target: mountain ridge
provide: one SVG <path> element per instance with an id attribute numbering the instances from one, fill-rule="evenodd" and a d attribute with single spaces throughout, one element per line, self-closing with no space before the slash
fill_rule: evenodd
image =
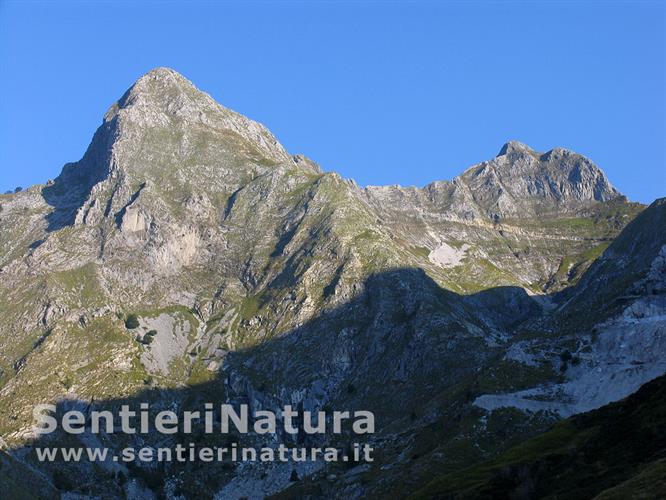
<path id="1" fill-rule="evenodd" d="M 254 409 L 274 409 L 288 402 L 312 409 L 367 407 L 377 413 L 382 462 L 356 474 L 334 467 L 330 473 L 345 478 L 343 485 L 328 480 L 328 470 L 300 470 L 332 497 L 380 497 L 391 491 L 414 492 L 435 469 L 455 470 L 495 455 L 521 437 L 531 436 L 561 417 L 554 411 L 531 412 L 521 407 L 521 391 L 566 385 L 614 362 L 606 347 L 621 341 L 620 325 L 636 339 L 626 365 L 637 385 L 659 367 L 651 356 L 642 367 L 633 366 L 662 324 L 662 288 L 640 284 L 661 277 L 663 233 L 636 230 L 635 219 L 661 225 L 663 202 L 646 209 L 623 198 L 594 164 L 580 155 L 559 149 L 535 155 L 517 143 L 507 143 L 505 154 L 473 166 L 451 181 L 439 181 L 424 187 L 361 187 L 335 173 L 321 171 L 311 159 L 289 155 L 263 127 L 215 103 L 172 70 L 159 68 L 141 78 L 107 114 L 83 158 L 52 182 L 0 198 L 0 313 L 5 319 L 0 334 L 0 433 L 19 459 L 39 469 L 27 444 L 33 441 L 30 408 L 38 402 L 61 401 L 63 405 L 111 406 L 146 392 L 160 404 L 184 405 L 211 396 L 227 402 L 248 401 Z M 214 477 L 198 469 L 182 487 L 190 494 L 205 486 L 206 497 L 276 493 L 272 483 L 289 486 L 290 464 L 280 467 L 231 468 Z M 618 283 L 618 307 L 601 308 L 581 320 L 574 291 L 596 289 L 611 281 Z M 158 481 L 146 481 L 143 468 L 122 472 L 137 484 L 162 494 L 178 482 L 180 471 L 157 469 Z M 73 468 L 93 494 L 108 490 L 119 496 L 125 488 L 83 464 Z M 644 265 L 624 265 L 641 257 L 623 242 L 641 240 L 646 249 Z M 547 402 L 557 411 L 570 403 L 555 392 Z M 61 463 L 46 466 L 46 477 L 62 475 Z M 349 436 L 327 436 L 343 448 Z M 620 397 L 635 386 L 627 384 L 611 396 Z M 111 446 L 131 445 L 119 438 Z M 159 400 L 167 392 L 174 401 Z"/>
<path id="2" fill-rule="evenodd" d="M 193 83 L 177 72 L 169 68 L 158 67 L 145 74 L 136 81 L 118 101 L 111 106 L 105 115 L 102 130 L 105 124 L 110 123 L 126 114 L 128 122 L 133 120 L 142 127 L 149 127 L 157 125 L 174 126 L 169 117 L 181 118 L 186 122 L 192 122 L 209 127 L 217 125 L 242 135 L 245 131 L 251 140 L 261 146 L 268 159 L 288 163 L 294 160 L 264 126 L 220 105 L 209 95 L 196 88 Z M 581 161 L 591 168 L 593 177 L 600 177 L 601 188 L 594 199 L 598 201 L 604 201 L 620 195 L 607 180 L 604 173 L 589 160 L 583 156 L 563 148 L 554 148 L 545 153 L 538 153 L 526 145 L 517 141 L 508 141 L 502 147 L 496 158 L 507 156 L 520 159 L 526 156 L 534 156 L 543 161 L 538 166 L 544 168 L 543 162 L 553 158 L 574 157 L 575 161 Z M 494 159 L 470 166 L 451 181 L 441 180 L 434 180 L 423 189 L 439 184 L 455 183 L 456 179 L 478 175 L 487 166 L 494 166 Z M 106 143 L 123 138 L 117 135 L 124 133 L 114 129 L 108 135 Z M 218 113 L 234 119 L 221 119 L 216 122 L 208 117 L 209 113 Z M 386 188 L 390 186 L 367 186 L 367 188 Z M 409 188 L 409 186 L 390 185 L 399 188 Z"/>

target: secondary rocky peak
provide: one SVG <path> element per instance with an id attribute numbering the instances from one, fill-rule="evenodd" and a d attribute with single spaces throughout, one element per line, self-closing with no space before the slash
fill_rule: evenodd
<path id="1" fill-rule="evenodd" d="M 576 211 L 592 203 L 614 199 L 622 195 L 610 183 L 603 171 L 585 156 L 563 148 L 555 148 L 543 154 L 522 143 L 515 141 L 509 141 L 501 148 L 500 152 L 494 159 L 471 167 L 461 177 L 461 182 L 465 184 L 472 194 L 475 201 L 481 208 L 481 212 L 492 217 L 508 217 L 533 216 L 543 213 Z"/>

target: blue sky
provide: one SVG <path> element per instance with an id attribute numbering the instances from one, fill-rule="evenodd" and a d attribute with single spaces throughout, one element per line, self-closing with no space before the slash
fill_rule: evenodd
<path id="1" fill-rule="evenodd" d="M 586 154 L 604 169 L 614 184 L 631 199 L 646 202 L 666 194 L 666 2 L 242 2 L 24 2 L 0 0 L 0 190 L 43 182 L 58 175 L 64 163 L 80 159 L 105 111 L 139 76 L 157 65 L 175 68 L 223 104 L 267 125 L 290 152 L 306 154 L 326 168 L 366 184 L 422 185 L 437 179 L 450 179 L 472 164 L 494 156 L 506 140 L 517 139 L 542 152 L 558 145 Z"/>

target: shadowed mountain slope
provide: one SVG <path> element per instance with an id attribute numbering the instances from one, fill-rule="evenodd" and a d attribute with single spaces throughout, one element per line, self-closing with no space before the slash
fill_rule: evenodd
<path id="1" fill-rule="evenodd" d="M 595 411 L 575 416 L 556 424 L 551 430 L 505 452 L 494 460 L 434 480 L 414 494 L 411 498 L 472 499 L 499 498 L 533 499 L 542 498 L 597 499 L 602 500 L 634 498 L 660 498 L 666 490 L 666 377 L 662 376 L 650 382 L 628 398 Z"/>

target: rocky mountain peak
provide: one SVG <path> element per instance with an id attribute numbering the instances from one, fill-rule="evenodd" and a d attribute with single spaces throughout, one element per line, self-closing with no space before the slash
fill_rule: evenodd
<path id="1" fill-rule="evenodd" d="M 193 82 L 191 82 L 180 73 L 168 67 L 156 67 L 147 72 L 146 74 L 139 78 L 135 84 L 136 87 L 152 81 L 168 82 L 189 87 L 194 88 Z"/>
<path id="2" fill-rule="evenodd" d="M 506 156 L 528 154 L 537 154 L 535 151 L 525 144 L 515 140 L 511 140 L 504 144 L 500 150 L 497 156 Z"/>
<path id="3" fill-rule="evenodd" d="M 107 120 L 113 119 L 121 109 L 136 109 L 146 115 L 153 115 L 154 119 L 161 113 L 174 116 L 179 116 L 185 119 L 195 119 L 198 111 L 214 105 L 214 101 L 206 94 L 200 91 L 186 78 L 172 69 L 160 67 L 150 71 L 138 79 L 110 109 L 105 118 Z"/>
<path id="4" fill-rule="evenodd" d="M 211 143 L 215 135 L 216 142 L 227 143 L 229 152 L 244 152 L 260 162 L 276 163 L 291 162 L 291 157 L 268 130 L 262 125 L 221 105 L 178 72 L 169 68 L 159 67 L 150 71 L 138 79 L 118 101 L 111 106 L 104 118 L 105 123 L 119 121 L 122 125 L 117 128 L 119 132 L 117 139 L 142 139 L 143 143 L 163 142 L 167 138 L 174 139 L 176 134 L 180 137 L 179 144 L 171 144 L 172 151 L 185 151 L 197 143 Z"/>
<path id="5" fill-rule="evenodd" d="M 171 88 L 180 89 L 184 91 L 188 89 L 196 90 L 195 85 L 181 74 L 171 68 L 163 67 L 158 67 L 151 70 L 139 78 L 131 88 L 133 90 L 137 92 L 151 92 L 158 91 L 165 88 Z"/>
<path id="6" fill-rule="evenodd" d="M 67 164 L 53 185 L 44 190 L 45 199 L 56 209 L 52 218 L 60 221 L 50 227 L 59 227 L 73 221 L 91 223 L 114 216 L 130 203 L 136 203 L 140 192 L 143 204 L 152 196 L 155 207 L 167 199 L 181 199 L 193 190 L 210 190 L 220 193 L 232 192 L 248 181 L 281 165 L 298 165 L 266 127 L 221 105 L 173 69 L 158 67 L 140 77 L 108 111 L 82 159 L 75 163 Z M 302 168 L 311 171 L 313 167 L 304 163 Z M 154 190 L 139 187 L 156 186 Z"/>

